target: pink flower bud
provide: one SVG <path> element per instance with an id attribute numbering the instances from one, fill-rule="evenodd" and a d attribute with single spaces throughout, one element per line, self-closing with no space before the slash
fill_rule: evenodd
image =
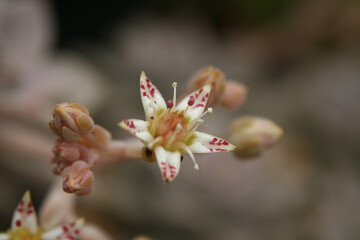
<path id="1" fill-rule="evenodd" d="M 83 105 L 76 103 L 63 103 L 59 104 L 55 104 L 53 112 L 53 116 L 54 120 L 49 121 L 49 126 L 54 133 L 59 136 L 70 142 L 74 142 L 78 140 L 81 136 L 85 136 L 89 134 L 93 130 L 94 124 L 93 119 L 89 116 L 89 112 Z"/>
<path id="2" fill-rule="evenodd" d="M 73 162 L 81 160 L 88 164 L 91 168 L 93 166 L 98 156 L 95 151 L 91 150 L 80 144 L 76 142 L 67 142 L 63 139 L 58 139 L 53 150 L 54 156 L 53 163 L 57 164 L 56 168 L 52 171 L 59 176 L 65 167 L 72 166 Z"/>
<path id="3" fill-rule="evenodd" d="M 258 117 L 241 117 L 234 120 L 231 124 L 229 129 L 230 131 L 230 140 L 236 147 L 234 152 L 237 156 L 241 158 L 245 158 L 255 156 L 260 154 L 275 144 L 280 138 L 283 134 L 283 130 L 277 125 L 273 122 L 267 119 Z"/>
<path id="4" fill-rule="evenodd" d="M 61 174 L 63 178 L 63 190 L 68 193 L 74 193 L 78 196 L 88 195 L 91 191 L 91 187 L 94 180 L 94 176 L 91 170 L 89 165 L 83 161 L 77 161 L 72 164 L 72 165 L 67 167 L 63 170 Z"/>
<path id="5" fill-rule="evenodd" d="M 187 90 L 187 93 L 190 93 L 210 83 L 212 88 L 210 94 L 207 106 L 211 107 L 217 104 L 220 100 L 222 96 L 225 87 L 226 81 L 225 75 L 218 69 L 214 69 L 214 67 L 212 66 L 208 66 L 201 69 L 192 76 L 190 77 Z"/>
<path id="6" fill-rule="evenodd" d="M 233 81 L 228 81 L 225 87 L 224 93 L 223 93 L 221 101 L 221 105 L 226 108 L 229 109 L 236 109 L 242 106 L 246 99 L 248 90 L 243 84 Z"/>

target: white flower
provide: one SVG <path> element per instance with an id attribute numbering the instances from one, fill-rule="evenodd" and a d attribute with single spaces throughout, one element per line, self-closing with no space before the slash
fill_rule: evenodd
<path id="1" fill-rule="evenodd" d="M 75 222 L 70 223 L 59 227 L 49 231 L 44 231 L 40 229 L 38 225 L 35 211 L 31 200 L 29 190 L 24 195 L 22 199 L 15 210 L 12 221 L 11 229 L 6 233 L 0 233 L 0 240 L 72 240 L 76 239 L 81 229 L 84 224 L 84 220 L 80 219 Z"/>
<path id="2" fill-rule="evenodd" d="M 144 143 L 145 147 L 143 153 L 145 160 L 153 161 L 157 161 L 164 180 L 167 183 L 173 180 L 179 172 L 181 160 L 184 153 L 188 153 L 193 160 L 195 165 L 195 169 L 199 168 L 192 153 L 208 153 L 224 151 L 230 151 L 235 148 L 232 144 L 220 138 L 204 133 L 196 131 L 199 124 L 203 122 L 202 117 L 208 112 L 212 112 L 211 107 L 204 112 L 209 96 L 211 90 L 211 86 L 207 85 L 190 94 L 186 97 L 176 106 L 176 88 L 177 84 L 173 82 L 174 96 L 172 102 L 171 100 L 166 104 L 161 94 L 155 86 L 146 76 L 143 71 L 140 78 L 140 92 L 145 113 L 146 121 L 134 119 L 124 120 L 118 125 L 140 139 Z"/>

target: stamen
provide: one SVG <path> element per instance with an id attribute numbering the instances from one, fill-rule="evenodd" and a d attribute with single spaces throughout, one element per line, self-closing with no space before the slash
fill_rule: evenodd
<path id="1" fill-rule="evenodd" d="M 167 102 L 167 106 L 170 110 L 172 108 L 174 104 L 172 100 L 170 100 Z"/>
<path id="2" fill-rule="evenodd" d="M 193 154 L 189 147 L 182 142 L 177 143 L 179 144 L 180 148 L 181 148 L 187 152 L 190 156 L 194 163 L 194 168 L 197 170 L 199 170 L 199 167 Z"/>
<path id="3" fill-rule="evenodd" d="M 188 106 L 192 106 L 194 103 L 195 102 L 195 98 L 191 96 L 188 101 Z"/>
<path id="4" fill-rule="evenodd" d="M 172 84 L 173 89 L 174 87 L 173 101 L 173 106 L 176 107 L 176 92 L 177 84 L 178 83 L 174 82 Z"/>
<path id="5" fill-rule="evenodd" d="M 196 125 L 196 129 L 197 127 L 197 126 L 203 122 L 203 120 L 201 118 L 208 113 L 212 113 L 213 111 L 213 110 L 210 106 L 207 110 L 198 117 L 190 122 L 189 123 L 188 125 L 192 127 L 190 127 L 191 131 Z"/>
<path id="6" fill-rule="evenodd" d="M 187 142 L 193 135 L 193 134 L 196 130 L 200 124 L 204 122 L 204 120 L 200 119 L 194 123 L 190 128 L 183 142 Z"/>
<path id="7" fill-rule="evenodd" d="M 164 137 L 160 136 L 156 138 L 146 146 L 151 149 L 152 149 L 154 144 L 162 141 L 164 139 L 162 138 Z"/>
<path id="8" fill-rule="evenodd" d="M 172 135 L 166 144 L 165 148 L 168 149 L 171 147 L 177 135 L 180 131 L 182 128 L 181 124 L 179 122 L 176 126 L 176 130 L 172 133 Z"/>
<path id="9" fill-rule="evenodd" d="M 191 125 L 190 131 L 191 131 L 195 128 L 196 129 L 199 125 L 203 123 L 205 121 L 202 119 L 200 119 L 196 122 L 195 123 L 192 127 Z"/>
<path id="10" fill-rule="evenodd" d="M 200 119 L 205 115 L 208 113 L 212 113 L 213 111 L 213 110 L 210 106 L 207 110 L 206 112 L 205 110 L 205 112 L 201 114 L 202 115 L 197 118 Z"/>

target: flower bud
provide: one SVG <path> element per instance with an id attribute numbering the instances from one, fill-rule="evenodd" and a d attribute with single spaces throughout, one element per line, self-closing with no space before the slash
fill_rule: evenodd
<path id="1" fill-rule="evenodd" d="M 268 119 L 256 117 L 241 117 L 234 120 L 231 124 L 229 129 L 230 131 L 230 140 L 237 148 L 233 151 L 237 156 L 241 158 L 245 158 L 255 156 L 260 154 L 267 149 L 274 145 L 280 138 L 283 134 L 283 130 L 277 125 Z"/>
<path id="2" fill-rule="evenodd" d="M 237 109 L 242 106 L 245 101 L 247 96 L 248 88 L 242 84 L 234 81 L 228 81 L 225 87 L 224 92 L 221 99 L 221 105 L 226 108 L 229 109 Z"/>
<path id="3" fill-rule="evenodd" d="M 212 88 L 210 94 L 209 99 L 207 105 L 207 107 L 211 107 L 216 105 L 220 100 L 222 96 L 226 83 L 226 79 L 224 74 L 218 69 L 214 69 L 214 67 L 212 66 L 208 66 L 201 69 L 192 76 L 190 77 L 188 85 L 187 92 L 190 93 L 210 83 Z"/>
<path id="4" fill-rule="evenodd" d="M 52 114 L 54 119 L 49 122 L 49 126 L 54 133 L 59 136 L 63 137 L 66 141 L 73 142 L 77 141 L 81 136 L 85 136 L 89 134 L 93 130 L 94 123 L 93 119 L 89 116 L 89 112 L 83 105 L 76 103 L 62 103 L 60 104 L 55 104 L 54 109 Z"/>
<path id="5" fill-rule="evenodd" d="M 93 166 L 98 156 L 95 151 L 91 150 L 80 144 L 76 142 L 68 142 L 63 139 L 58 139 L 53 150 L 54 156 L 53 163 L 58 164 L 53 171 L 55 174 L 60 175 L 63 170 L 67 167 L 72 165 L 76 161 L 80 160 L 85 162 L 91 167 Z"/>
<path id="6" fill-rule="evenodd" d="M 63 178 L 63 190 L 68 193 L 74 193 L 78 196 L 81 196 L 86 195 L 90 193 L 92 184 L 94 180 L 94 176 L 91 170 L 89 165 L 83 161 L 77 161 L 72 164 L 72 165 L 67 167 L 63 170 L 61 174 Z"/>

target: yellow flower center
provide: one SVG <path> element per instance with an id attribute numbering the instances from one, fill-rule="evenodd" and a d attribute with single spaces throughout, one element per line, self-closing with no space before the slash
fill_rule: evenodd
<path id="1" fill-rule="evenodd" d="M 22 227 L 20 228 L 15 230 L 11 230 L 8 232 L 9 240 L 42 240 L 41 236 L 41 232 L 39 230 L 37 233 L 33 233 L 28 230 L 27 228 Z"/>

